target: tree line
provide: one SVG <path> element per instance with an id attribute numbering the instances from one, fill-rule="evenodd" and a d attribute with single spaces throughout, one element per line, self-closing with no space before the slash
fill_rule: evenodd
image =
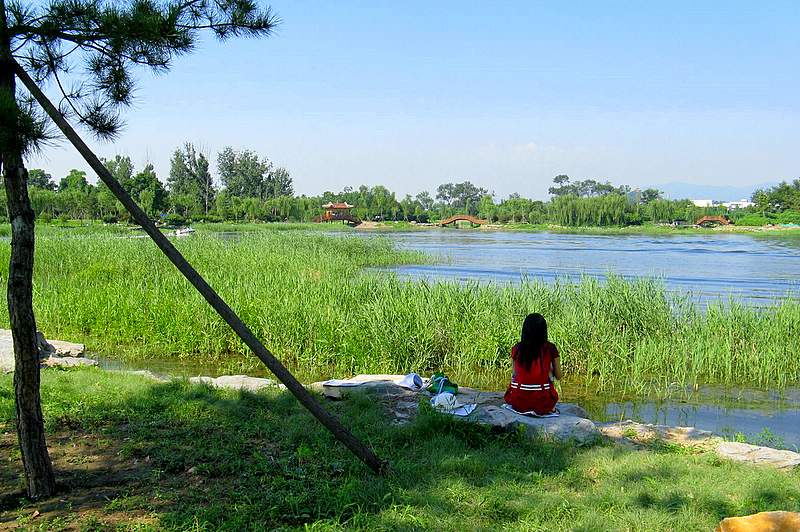
<path id="1" fill-rule="evenodd" d="M 116 155 L 113 159 L 102 160 L 106 167 L 151 218 L 180 223 L 193 220 L 264 219 L 264 207 L 268 202 L 273 218 L 277 216 L 276 198 L 293 197 L 293 180 L 285 168 L 276 166 L 268 159 L 251 150 L 236 150 L 227 146 L 217 157 L 217 168 L 221 187 L 216 184 L 211 172 L 209 157 L 189 142 L 174 151 L 170 164 L 170 171 L 165 184 L 159 179 L 152 164 L 147 164 L 138 172 L 129 156 Z M 97 219 L 110 223 L 129 220 L 127 212 L 102 182 L 94 185 L 88 181 L 86 172 L 74 169 L 56 182 L 52 175 L 41 169 L 31 169 L 28 181 L 30 201 L 37 218 L 47 221 L 55 218 L 70 219 Z"/>
<path id="2" fill-rule="evenodd" d="M 443 183 L 432 194 L 427 191 L 400 197 L 383 185 L 347 187 L 338 192 L 327 191 L 317 196 L 295 195 L 291 173 L 253 150 L 227 147 L 216 155 L 217 182 L 212 175 L 210 157 L 188 142 L 173 152 L 168 177 L 163 184 L 150 163 L 138 172 L 129 157 L 119 155 L 104 161 L 107 168 L 148 214 L 169 224 L 180 224 L 195 221 L 276 221 L 309 222 L 322 212 L 322 205 L 331 202 L 345 202 L 353 205 L 352 214 L 360 219 L 427 223 L 458 214 L 470 214 L 494 223 L 554 224 L 564 226 L 620 226 L 646 223 L 690 223 L 707 214 L 727 214 L 723 207 L 696 207 L 690 200 L 666 200 L 660 191 L 651 188 L 643 190 L 590 179 L 574 180 L 563 174 L 554 177 L 550 201 L 533 200 L 514 194 L 498 201 L 488 190 L 467 181 Z M 57 182 L 42 169 L 32 169 L 29 174 L 30 198 L 36 216 L 46 221 L 53 219 L 95 219 L 107 222 L 128 221 L 127 214 L 104 184 L 91 185 L 84 171 L 74 170 Z M 775 213 L 800 212 L 800 180 L 753 193 L 754 207 L 729 214 L 735 219 L 745 216 L 768 223 L 770 217 L 778 219 Z"/>

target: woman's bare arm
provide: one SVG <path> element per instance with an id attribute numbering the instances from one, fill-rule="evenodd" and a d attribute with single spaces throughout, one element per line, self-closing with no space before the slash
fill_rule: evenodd
<path id="1" fill-rule="evenodd" d="M 558 357 L 554 357 L 552 363 L 553 371 L 553 375 L 557 380 L 561 380 L 562 378 L 562 373 L 560 365 L 560 358 Z"/>

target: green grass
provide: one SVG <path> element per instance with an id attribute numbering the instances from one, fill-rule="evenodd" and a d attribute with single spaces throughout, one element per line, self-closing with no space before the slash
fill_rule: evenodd
<path id="1" fill-rule="evenodd" d="M 299 223 L 287 222 L 216 222 L 212 223 L 195 223 L 190 225 L 199 231 L 211 233 L 228 232 L 284 231 L 290 231 L 301 230 L 306 231 L 343 233 L 366 230 L 362 227 L 352 227 L 341 222 L 331 223 L 317 223 L 303 222 Z M 404 232 L 421 230 L 425 228 L 402 220 L 395 222 L 380 222 L 377 226 L 369 228 L 368 231 L 381 233 L 386 232 Z"/>
<path id="2" fill-rule="evenodd" d="M 566 234 L 606 235 L 610 236 L 623 235 L 651 235 L 655 236 L 684 235 L 714 235 L 736 233 L 763 236 L 789 236 L 800 235 L 800 228 L 786 228 L 779 230 L 766 230 L 759 227 L 732 225 L 721 228 L 708 228 L 689 226 L 680 226 L 676 227 L 647 223 L 640 225 L 618 226 L 560 226 L 549 224 L 534 224 L 510 223 L 488 228 L 487 230 L 522 232 L 545 232 Z"/>
<path id="3" fill-rule="evenodd" d="M 520 324 L 527 313 L 538 310 L 549 319 L 551 336 L 561 350 L 566 373 L 573 378 L 591 379 L 596 386 L 690 383 L 748 384 L 765 387 L 797 384 L 800 373 L 800 305 L 795 298 L 768 309 L 755 309 L 735 304 L 710 306 L 704 314 L 668 293 L 660 282 L 646 279 L 630 281 L 610 276 L 604 284 L 592 279 L 548 285 L 534 281 L 508 285 L 409 282 L 363 268 L 427 260 L 418 253 L 395 251 L 388 239 L 330 235 L 312 232 L 262 230 L 227 239 L 200 234 L 174 242 L 262 340 L 287 364 L 308 376 L 340 376 L 361 372 L 427 372 L 444 367 L 465 383 L 479 372 L 507 379 L 509 350 L 518 338 Z M 218 364 L 226 371 L 251 371 L 262 366 L 148 239 L 42 233 L 37 246 L 34 301 L 39 326 L 49 337 L 84 342 L 93 350 L 112 356 L 184 359 Z M 0 246 L 0 276 L 6 277 L 9 247 Z M 0 302 L 0 323 L 8 324 L 5 301 Z"/>
<path id="4" fill-rule="evenodd" d="M 341 223 L 327 223 L 323 224 L 315 223 L 299 223 L 277 222 L 264 223 L 244 222 L 205 222 L 201 223 L 193 223 L 189 225 L 198 231 L 208 233 L 233 232 L 253 232 L 266 230 L 269 231 L 294 231 L 299 230 L 308 231 L 331 232 L 348 232 L 353 230 L 354 228 Z"/>
<path id="5" fill-rule="evenodd" d="M 500 434 L 425 410 L 411 425 L 399 427 L 387 423 L 380 402 L 369 396 L 327 404 L 383 457 L 391 461 L 394 473 L 386 478 L 375 478 L 309 416 L 291 397 L 275 389 L 256 394 L 220 391 L 182 381 L 159 384 L 131 375 L 86 369 L 67 371 L 50 370 L 43 373 L 43 407 L 51 452 L 63 491 L 51 500 L 32 505 L 7 496 L 0 512 L 0 523 L 44 530 L 73 529 L 216 530 L 311 529 L 422 530 L 711 530 L 723 517 L 776 509 L 800 511 L 800 473 L 740 465 L 675 446 L 661 445 L 639 451 L 603 444 L 586 448 L 529 439 L 516 434 Z M 13 445 L 11 376 L 0 376 L 0 433 L 3 445 L 0 492 L 8 494 L 22 489 L 20 457 Z M 31 517 L 36 508 L 42 515 Z"/>

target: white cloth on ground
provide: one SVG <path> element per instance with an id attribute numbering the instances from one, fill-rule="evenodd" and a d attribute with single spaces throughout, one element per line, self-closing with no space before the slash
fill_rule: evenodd
<path id="1" fill-rule="evenodd" d="M 426 386 L 428 380 L 415 373 L 411 373 L 404 376 L 387 375 L 383 376 L 365 376 L 368 377 L 381 377 L 375 378 L 364 379 L 362 375 L 348 379 L 332 379 L 322 382 L 322 386 L 337 387 L 356 387 L 378 382 L 390 382 L 413 391 L 420 391 Z"/>
<path id="2" fill-rule="evenodd" d="M 434 396 L 430 401 L 433 408 L 440 412 L 463 417 L 467 416 L 473 412 L 477 406 L 477 404 L 461 404 L 451 392 L 443 392 Z"/>
<path id="3" fill-rule="evenodd" d="M 323 382 L 322 384 L 325 386 L 342 387 L 352 387 L 359 386 L 364 384 L 364 382 L 355 381 L 349 380 L 336 379 L 332 379 Z"/>

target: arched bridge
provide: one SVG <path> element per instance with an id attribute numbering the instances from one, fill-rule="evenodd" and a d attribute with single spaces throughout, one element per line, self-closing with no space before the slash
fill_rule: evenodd
<path id="1" fill-rule="evenodd" d="M 730 221 L 724 216 L 718 215 L 720 216 L 704 216 L 697 220 L 696 225 L 701 226 L 724 225 L 729 225 Z"/>
<path id="2" fill-rule="evenodd" d="M 448 218 L 439 222 L 439 225 L 443 227 L 448 225 L 457 223 L 459 221 L 466 221 L 474 225 L 483 225 L 489 223 L 486 221 L 470 215 L 458 214 L 460 215 L 455 215 Z"/>

